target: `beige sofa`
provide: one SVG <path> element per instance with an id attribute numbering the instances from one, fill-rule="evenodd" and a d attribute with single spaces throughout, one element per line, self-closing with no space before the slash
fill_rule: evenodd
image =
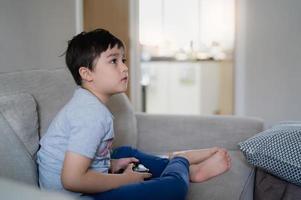
<path id="1" fill-rule="evenodd" d="M 151 115 L 139 113 L 134 113 L 129 101 L 124 94 L 113 96 L 109 103 L 109 107 L 115 117 L 115 133 L 116 137 L 115 146 L 124 145 L 131 145 L 147 152 L 160 153 L 177 150 L 218 146 L 227 148 L 231 155 L 233 163 L 231 170 L 223 175 L 210 180 L 205 183 L 191 184 L 187 199 L 192 200 L 220 200 L 234 200 L 238 199 L 249 200 L 253 199 L 254 169 L 246 163 L 245 159 L 238 149 L 237 143 L 263 130 L 263 122 L 255 118 L 228 116 L 186 116 L 164 115 Z M 73 93 L 75 84 L 68 72 L 64 69 L 56 69 L 52 70 L 35 70 L 0 74 L 0 158 L 0 199 L 19 199 L 18 195 L 24 199 L 60 199 L 69 198 L 57 194 L 47 193 L 38 190 L 37 171 L 35 160 L 35 154 L 38 148 L 39 135 L 43 135 L 51 120 L 62 106 L 66 103 Z"/>

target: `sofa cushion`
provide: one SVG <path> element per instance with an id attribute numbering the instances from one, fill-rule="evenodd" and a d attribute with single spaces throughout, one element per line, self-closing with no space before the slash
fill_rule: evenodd
<path id="1" fill-rule="evenodd" d="M 109 109 L 112 113 L 114 117 L 114 130 L 115 134 L 114 145 L 116 147 L 123 145 L 129 145 L 135 147 L 137 146 L 137 124 L 135 115 L 132 107 L 129 101 L 129 100 L 125 94 L 118 94 L 113 96 L 112 96 L 110 100 L 107 105 Z"/>
<path id="2" fill-rule="evenodd" d="M 224 174 L 213 178 L 205 182 L 201 183 L 191 183 L 187 199 L 219 199 L 251 200 L 253 199 L 254 179 L 254 169 L 245 161 L 244 157 L 240 151 L 229 151 L 231 159 L 232 164 L 230 170 Z"/>
<path id="3" fill-rule="evenodd" d="M 301 185 L 301 162 L 300 158 L 301 152 L 301 124 L 295 124 L 283 124 L 277 125 L 268 130 L 264 131 L 245 141 L 239 144 L 242 151 L 245 155 L 249 163 L 254 165 L 265 170 L 270 173 L 275 175 L 283 179 L 298 185 Z"/>
<path id="4" fill-rule="evenodd" d="M 52 192 L 46 191 L 42 191 L 37 188 L 17 182 L 1 178 L 0 179 L 0 189 L 1 199 L 8 200 L 21 200 L 19 199 L 26 200 L 75 200 L 75 199 L 68 195 L 56 192 L 50 191 Z"/>
<path id="5" fill-rule="evenodd" d="M 6 96 L 0 96 L 0 111 L 11 127 L 15 133 L 24 144 L 27 150 L 31 156 L 34 156 L 38 149 L 39 143 L 38 145 L 39 140 L 38 131 L 38 119 L 35 101 L 31 95 L 26 93 L 17 94 Z"/>
<path id="6" fill-rule="evenodd" d="M 0 176 L 15 180 L 29 184 L 33 185 L 37 185 L 37 170 L 36 165 L 29 152 L 26 148 L 24 144 L 16 134 L 14 130 L 12 129 L 10 124 L 0 112 L 0 167 Z"/>
<path id="7" fill-rule="evenodd" d="M 48 128 L 50 123 L 59 111 L 68 101 L 72 96 L 76 85 L 70 73 L 67 68 L 58 68 L 60 69 L 46 70 L 35 70 L 21 71 L 9 73 L 0 73 L 0 96 L 11 94 L 24 93 L 28 93 L 32 95 L 36 101 L 38 106 L 39 122 L 39 132 L 41 136 L 45 133 Z"/>
<path id="8" fill-rule="evenodd" d="M 137 120 L 138 138 L 138 148 L 144 151 L 149 152 L 158 153 L 162 152 L 179 151 L 185 149 L 209 148 L 213 146 L 219 146 L 231 150 L 239 150 L 237 143 L 250 137 L 263 130 L 263 121 L 256 118 L 225 116 L 195 116 L 173 115 L 161 115 L 136 113 Z"/>

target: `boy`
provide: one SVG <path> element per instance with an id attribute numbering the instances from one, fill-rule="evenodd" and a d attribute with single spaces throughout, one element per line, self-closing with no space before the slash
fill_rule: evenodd
<path id="1" fill-rule="evenodd" d="M 110 151 L 114 136 L 112 115 L 105 105 L 112 95 L 126 91 L 128 80 L 128 69 L 125 63 L 124 43 L 107 31 L 102 29 L 98 29 L 90 32 L 83 32 L 76 36 L 69 42 L 66 54 L 66 63 L 78 86 L 72 98 L 62 109 L 55 118 L 40 143 L 41 147 L 38 153 L 39 177 L 40 188 L 67 191 L 73 194 L 101 200 L 121 199 L 168 200 L 184 200 L 187 193 L 189 182 L 202 182 L 227 171 L 230 167 L 230 157 L 224 149 L 215 148 L 175 152 L 170 153 L 169 158 L 161 158 L 146 154 L 130 147 L 122 147 L 115 149 L 111 157 Z M 141 162 L 151 171 L 142 173 L 133 171 L 133 163 Z"/>

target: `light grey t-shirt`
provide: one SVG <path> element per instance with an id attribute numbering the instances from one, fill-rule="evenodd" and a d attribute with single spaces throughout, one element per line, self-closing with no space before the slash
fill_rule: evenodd
<path id="1" fill-rule="evenodd" d="M 39 184 L 42 189 L 53 190 L 64 190 L 60 179 L 65 153 L 67 151 L 73 152 L 92 159 L 90 167 L 92 169 L 100 172 L 107 173 L 110 166 L 110 151 L 114 135 L 113 126 L 113 117 L 111 113 L 101 101 L 95 96 L 87 90 L 82 88 L 76 89 L 72 98 L 60 111 L 50 125 L 46 133 L 42 138 L 40 142 L 41 147 L 37 154 L 37 158 L 39 173 Z"/>

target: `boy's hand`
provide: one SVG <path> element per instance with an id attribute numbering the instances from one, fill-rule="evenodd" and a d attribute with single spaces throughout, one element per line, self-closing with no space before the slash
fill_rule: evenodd
<path id="1" fill-rule="evenodd" d="M 123 170 L 127 168 L 130 163 L 135 163 L 139 162 L 139 160 L 133 157 L 128 157 L 130 158 L 113 159 L 111 161 L 111 169 L 112 173 L 117 173 L 121 170 Z"/>
<path id="2" fill-rule="evenodd" d="M 149 178 L 153 175 L 151 173 L 143 172 L 137 172 L 133 171 L 133 168 L 134 164 L 132 163 L 128 165 L 124 172 L 125 175 L 128 175 L 129 181 L 132 183 L 145 181 L 143 180 Z"/>

